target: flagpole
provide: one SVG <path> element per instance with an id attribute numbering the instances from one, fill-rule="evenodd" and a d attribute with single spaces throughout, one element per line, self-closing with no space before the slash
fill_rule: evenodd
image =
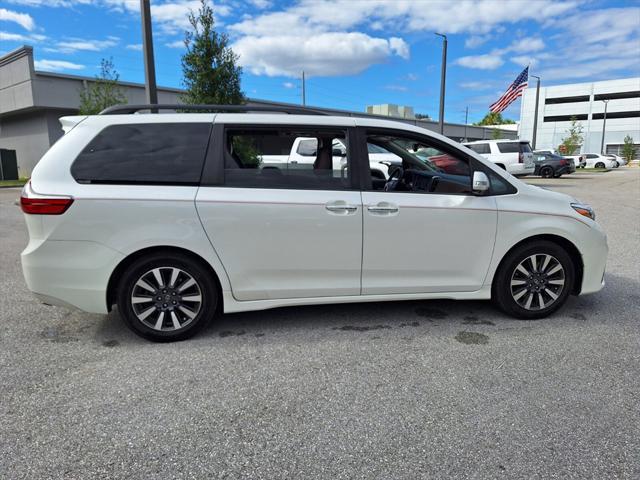
<path id="1" fill-rule="evenodd" d="M 533 125 L 532 144 L 532 149 L 535 150 L 536 148 L 537 131 L 538 115 L 539 102 L 540 86 L 541 80 L 539 76 L 529 75 L 529 76 L 537 79 L 536 95 L 535 104 L 534 121 Z"/>

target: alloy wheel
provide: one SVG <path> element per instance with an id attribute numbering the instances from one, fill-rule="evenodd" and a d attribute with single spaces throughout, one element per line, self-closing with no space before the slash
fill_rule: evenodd
<path id="1" fill-rule="evenodd" d="M 555 303 L 560 296 L 564 287 L 566 278 L 563 266 L 554 256 L 547 254 L 535 254 L 527 257 L 518 264 L 512 274 L 510 283 L 512 298 L 519 306 L 527 310 L 541 310 L 549 307 Z"/>
<path id="2" fill-rule="evenodd" d="M 140 322 L 156 331 L 176 331 L 189 325 L 201 310 L 203 296 L 201 287 L 191 274 L 181 269 L 174 267 L 158 267 L 144 273 L 134 284 L 131 295 L 131 304 L 134 314 Z"/>

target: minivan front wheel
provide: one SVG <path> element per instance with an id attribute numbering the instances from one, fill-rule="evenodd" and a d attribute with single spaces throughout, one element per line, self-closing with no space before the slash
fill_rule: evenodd
<path id="1" fill-rule="evenodd" d="M 182 340 L 194 335 L 210 322 L 215 313 L 218 300 L 217 291 L 208 271 L 197 262 L 187 256 L 171 252 L 153 254 L 140 258 L 127 268 L 120 280 L 118 291 L 118 309 L 126 324 L 137 334 L 150 340 L 163 342 Z"/>
<path id="2" fill-rule="evenodd" d="M 568 253 L 560 246 L 552 242 L 541 240 L 524 244 L 510 252 L 502 263 L 496 275 L 493 286 L 493 299 L 504 312 L 515 317 L 523 319 L 533 319 L 546 317 L 561 307 L 565 302 L 573 287 L 575 275 L 572 261 Z"/>

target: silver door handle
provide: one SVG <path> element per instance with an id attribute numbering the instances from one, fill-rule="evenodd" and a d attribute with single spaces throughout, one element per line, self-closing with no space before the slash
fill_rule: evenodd
<path id="1" fill-rule="evenodd" d="M 335 212 L 354 212 L 356 211 L 358 207 L 353 205 L 326 205 L 325 207 L 328 211 Z"/>
<path id="2" fill-rule="evenodd" d="M 395 213 L 399 211 L 399 208 L 396 206 L 368 206 L 367 208 L 369 212 L 376 213 Z"/>

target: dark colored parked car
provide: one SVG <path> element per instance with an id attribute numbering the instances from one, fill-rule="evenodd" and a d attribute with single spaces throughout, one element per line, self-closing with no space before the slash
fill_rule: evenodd
<path id="1" fill-rule="evenodd" d="M 564 157 L 551 152 L 543 151 L 534 151 L 534 162 L 535 166 L 534 175 L 538 175 L 545 178 L 558 177 L 564 174 L 569 174 L 575 172 L 576 169 L 574 160 L 571 158 Z"/>

